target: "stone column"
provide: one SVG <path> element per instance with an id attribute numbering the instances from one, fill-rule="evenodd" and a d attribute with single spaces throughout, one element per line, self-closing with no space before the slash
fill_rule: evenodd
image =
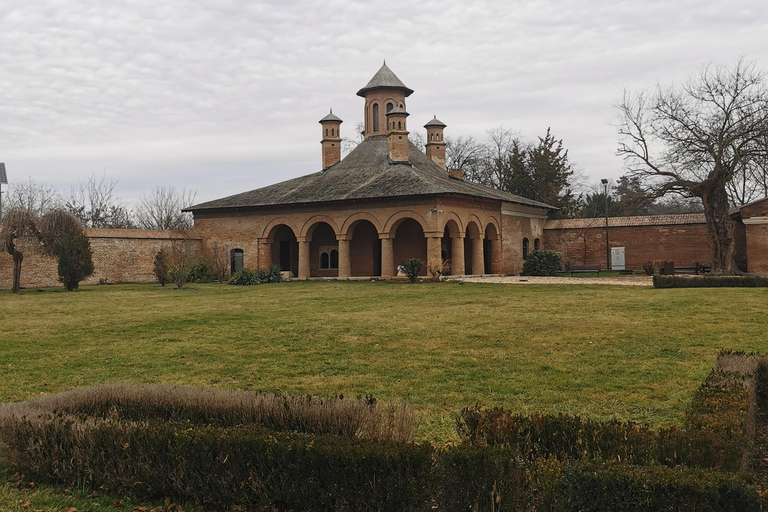
<path id="1" fill-rule="evenodd" d="M 310 277 L 310 241 L 305 238 L 307 237 L 297 237 L 299 247 L 298 270 L 298 279 L 306 279 Z"/>
<path id="2" fill-rule="evenodd" d="M 425 232 L 425 236 L 427 239 L 427 257 L 426 266 L 427 276 L 431 276 L 431 271 L 440 270 L 442 267 L 442 259 L 441 254 L 442 238 L 441 234 L 437 234 L 432 232 Z"/>
<path id="3" fill-rule="evenodd" d="M 465 264 L 464 241 L 464 233 L 458 233 L 457 236 L 451 238 L 451 275 L 458 276 L 465 274 Z"/>
<path id="4" fill-rule="evenodd" d="M 491 252 L 491 272 L 495 274 L 502 274 L 502 250 L 501 235 L 497 235 L 490 240 Z"/>
<path id="5" fill-rule="evenodd" d="M 338 267 L 338 278 L 347 278 L 351 276 L 350 244 L 349 235 L 337 235 L 338 245 L 338 254 L 339 258 Z"/>
<path id="6" fill-rule="evenodd" d="M 268 268 L 273 264 L 271 257 L 272 243 L 267 239 L 257 239 L 257 245 L 258 249 L 257 252 L 257 257 L 256 268 Z M 291 270 L 289 269 L 282 269 L 285 270 Z"/>
<path id="7" fill-rule="evenodd" d="M 379 235 L 381 242 L 381 278 L 390 278 L 396 275 L 394 264 L 393 239 L 389 237 L 389 234 Z"/>
<path id="8" fill-rule="evenodd" d="M 472 238 L 472 272 L 476 275 L 484 274 L 483 240 L 483 236 L 484 235 L 480 234 Z"/>

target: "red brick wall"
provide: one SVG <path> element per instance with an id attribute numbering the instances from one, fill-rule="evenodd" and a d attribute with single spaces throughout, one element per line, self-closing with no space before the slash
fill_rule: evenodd
<path id="1" fill-rule="evenodd" d="M 746 226 L 746 251 L 747 263 L 749 271 L 756 274 L 768 274 L 768 224 L 752 224 Z"/>
<path id="2" fill-rule="evenodd" d="M 705 224 L 683 224 L 681 225 L 633 226 L 609 228 L 609 243 L 611 247 L 625 247 L 625 263 L 627 268 L 634 269 L 642 268 L 643 263 L 654 260 L 673 260 L 677 266 L 687 266 L 695 261 L 703 263 L 712 261 L 711 250 L 708 244 Z M 604 269 L 606 262 L 605 228 L 595 224 L 594 227 L 581 229 L 544 229 L 544 247 L 562 252 L 565 261 L 582 264 L 600 264 Z"/>
<path id="3" fill-rule="evenodd" d="M 183 239 L 184 235 L 174 232 L 153 232 L 145 230 L 104 230 L 100 229 L 87 231 L 93 255 L 94 273 L 80 284 L 97 284 L 101 282 L 115 283 L 120 282 L 155 282 L 155 277 L 153 272 L 154 258 L 161 247 L 168 244 L 173 240 Z M 26 240 L 21 245 L 24 256 L 22 267 L 21 284 L 23 288 L 58 286 L 62 286 L 58 279 L 56 258 L 44 256 L 34 249 L 39 245 L 32 240 Z M 12 256 L 3 251 L 0 255 L 0 288 L 9 290 L 12 286 L 13 270 Z M 187 241 L 200 250 L 202 244 L 197 238 Z"/>

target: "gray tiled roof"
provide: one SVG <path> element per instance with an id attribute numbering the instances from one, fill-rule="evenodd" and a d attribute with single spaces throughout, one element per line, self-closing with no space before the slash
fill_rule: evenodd
<path id="1" fill-rule="evenodd" d="M 394 88 L 401 89 L 404 93 L 406 97 L 410 96 L 414 91 L 404 85 L 402 81 L 392 72 L 385 62 L 383 65 L 368 83 L 368 84 L 357 92 L 358 96 L 364 97 L 367 91 L 379 88 Z"/>
<path id="2" fill-rule="evenodd" d="M 332 108 L 330 112 L 330 113 L 324 117 L 318 122 L 320 123 L 327 122 L 331 121 L 340 123 L 343 122 L 340 118 L 332 113 Z"/>
<path id="3" fill-rule="evenodd" d="M 447 126 L 439 120 L 438 121 L 435 115 L 433 119 L 434 120 L 431 120 L 424 125 L 425 128 L 430 126 L 434 126 L 445 127 Z"/>
<path id="4" fill-rule="evenodd" d="M 201 211 L 209 209 L 259 207 L 366 199 L 449 194 L 484 198 L 550 209 L 554 208 L 543 203 L 473 183 L 449 178 L 448 173 L 409 142 L 409 163 L 389 163 L 387 136 L 372 136 L 362 142 L 340 162 L 322 171 L 261 188 L 189 207 L 185 211 Z"/>

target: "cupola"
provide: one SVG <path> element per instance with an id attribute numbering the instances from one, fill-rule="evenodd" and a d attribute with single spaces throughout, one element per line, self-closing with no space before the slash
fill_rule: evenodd
<path id="1" fill-rule="evenodd" d="M 365 98 L 364 121 L 364 135 L 366 139 L 371 136 L 384 135 L 388 134 L 387 114 L 395 108 L 406 109 L 405 98 L 412 94 L 413 90 L 405 86 L 402 82 L 390 69 L 385 62 L 365 87 L 358 91 L 357 95 Z"/>
<path id="2" fill-rule="evenodd" d="M 322 127 L 322 138 L 321 142 L 322 148 L 322 168 L 325 169 L 339 162 L 341 158 L 341 148 L 340 125 L 343 121 L 333 113 L 331 109 L 329 114 L 319 121 Z"/>
<path id="3" fill-rule="evenodd" d="M 427 129 L 426 155 L 434 162 L 444 169 L 446 169 L 446 155 L 443 131 L 446 125 L 440 121 L 435 117 L 423 126 Z"/>

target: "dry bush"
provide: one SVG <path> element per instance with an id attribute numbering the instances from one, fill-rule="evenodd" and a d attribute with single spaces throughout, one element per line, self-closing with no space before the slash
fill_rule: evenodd
<path id="1" fill-rule="evenodd" d="M 246 426 L 258 426 L 278 431 L 292 431 L 316 434 L 328 434 L 369 439 L 408 442 L 413 439 L 414 417 L 411 409 L 403 405 L 382 404 L 373 399 L 353 398 L 333 398 L 325 399 L 308 396 L 288 396 L 192 387 L 171 387 L 155 385 L 135 385 L 116 383 L 108 383 L 92 387 L 82 388 L 25 402 L 0 405 L 0 429 L 9 417 L 45 418 L 52 415 L 85 416 L 134 421 L 160 419 L 168 421 L 186 421 L 219 427 Z"/>

